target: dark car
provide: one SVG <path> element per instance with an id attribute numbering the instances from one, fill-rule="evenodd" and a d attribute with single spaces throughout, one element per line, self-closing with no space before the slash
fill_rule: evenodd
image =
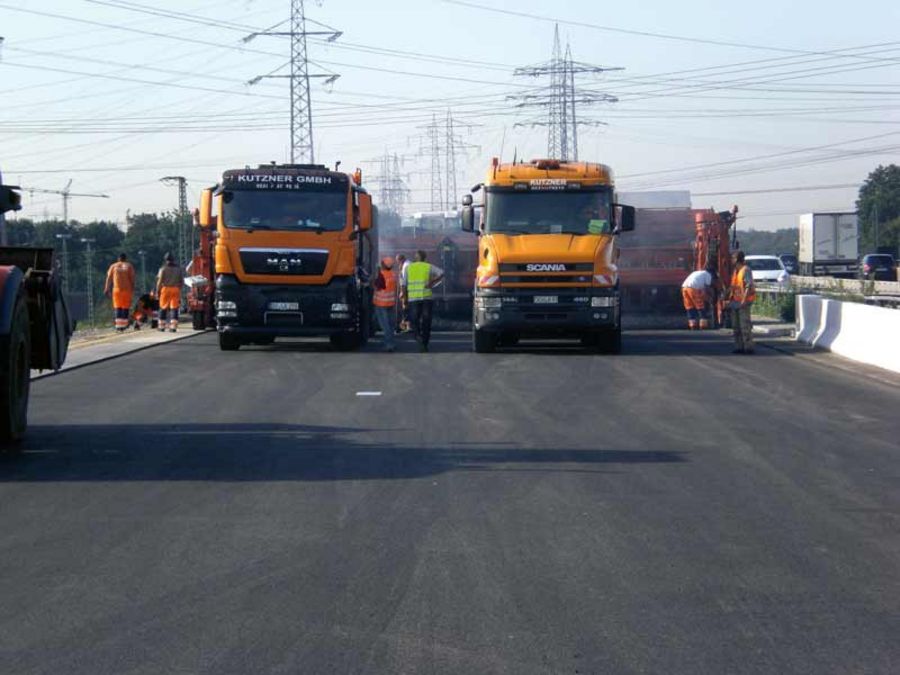
<path id="1" fill-rule="evenodd" d="M 887 281 L 897 281 L 897 276 L 896 263 L 893 256 L 889 254 L 869 254 L 864 256 L 861 262 L 860 271 L 861 277 L 866 280 Z"/>
<path id="2" fill-rule="evenodd" d="M 788 273 L 792 275 L 796 275 L 799 274 L 799 264 L 798 257 L 793 254 L 780 254 L 778 256 Z"/>

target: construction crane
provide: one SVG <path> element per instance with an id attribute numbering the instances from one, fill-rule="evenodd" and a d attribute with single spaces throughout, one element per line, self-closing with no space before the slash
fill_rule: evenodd
<path id="1" fill-rule="evenodd" d="M 68 223 L 68 208 L 69 200 L 73 197 L 109 198 L 109 195 L 92 193 L 74 193 L 69 190 L 73 182 L 70 178 L 65 187 L 61 190 L 55 190 L 27 187 L 29 188 L 21 188 L 28 191 L 31 196 L 35 193 L 62 195 L 63 211 L 63 221 Z"/>

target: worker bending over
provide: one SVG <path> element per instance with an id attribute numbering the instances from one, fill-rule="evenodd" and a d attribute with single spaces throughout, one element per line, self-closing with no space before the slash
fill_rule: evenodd
<path id="1" fill-rule="evenodd" d="M 117 261 L 109 267 L 105 283 L 104 294 L 111 297 L 115 315 L 114 322 L 116 332 L 124 332 L 128 327 L 132 300 L 135 284 L 135 271 L 133 265 L 127 261 L 126 253 L 121 253 Z"/>
<path id="2" fill-rule="evenodd" d="M 745 262 L 745 257 L 743 251 L 736 251 L 733 257 L 734 263 L 734 270 L 729 291 L 729 299 L 732 312 L 732 323 L 734 334 L 735 346 L 734 353 L 743 353 L 750 354 L 754 353 L 754 347 L 751 316 L 752 305 L 755 300 L 755 291 L 751 269 Z"/>
<path id="3" fill-rule="evenodd" d="M 421 351 L 428 351 L 430 338 L 433 308 L 433 289 L 443 278 L 443 271 L 439 268 L 426 262 L 427 254 L 420 249 L 416 255 L 416 261 L 408 265 L 403 271 L 401 277 L 401 295 L 403 299 L 403 304 L 408 306 L 413 331 Z"/>
<path id="4" fill-rule="evenodd" d="M 689 274 L 682 285 L 682 295 L 684 307 L 687 313 L 689 330 L 705 329 L 709 328 L 709 321 L 706 307 L 711 298 L 710 292 L 713 282 L 712 274 L 706 270 L 698 270 Z"/>
<path id="5" fill-rule="evenodd" d="M 139 297 L 132 315 L 133 324 L 134 330 L 140 330 L 143 324 L 149 325 L 154 328 L 158 326 L 158 320 L 159 302 L 154 291 L 151 291 Z"/>
<path id="6" fill-rule="evenodd" d="M 389 256 L 382 260 L 378 276 L 375 281 L 375 290 L 373 302 L 376 318 L 384 336 L 384 349 L 389 352 L 395 351 L 395 325 L 394 314 L 398 296 L 396 276 L 393 271 L 393 260 Z"/>
<path id="7" fill-rule="evenodd" d="M 157 295 L 159 299 L 160 313 L 159 330 L 165 332 L 167 324 L 169 330 L 173 333 L 177 331 L 181 298 L 181 291 L 184 281 L 184 272 L 175 262 L 174 256 L 169 252 L 165 256 L 165 263 L 160 269 L 157 276 Z"/>

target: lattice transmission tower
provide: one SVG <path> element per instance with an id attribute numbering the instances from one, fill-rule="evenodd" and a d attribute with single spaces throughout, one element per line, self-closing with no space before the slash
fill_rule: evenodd
<path id="1" fill-rule="evenodd" d="M 553 53 L 550 61 L 539 65 L 517 68 L 513 75 L 537 78 L 549 78 L 549 84 L 529 93 L 508 97 L 517 102 L 516 107 L 521 109 L 536 108 L 546 109 L 547 117 L 519 123 L 515 126 L 548 127 L 547 157 L 565 161 L 578 159 L 578 129 L 580 125 L 605 125 L 603 121 L 577 116 L 576 107 L 617 102 L 617 98 L 607 93 L 576 87 L 576 74 L 597 74 L 624 69 L 620 68 L 609 68 L 573 61 L 570 44 L 563 51 L 559 36 L 559 27 L 555 27 Z"/>
<path id="2" fill-rule="evenodd" d="M 332 72 L 311 72 L 307 41 L 309 36 L 319 36 L 330 42 L 337 40 L 342 32 L 306 17 L 304 0 L 291 0 L 291 16 L 289 20 L 290 31 L 274 30 L 286 22 L 279 23 L 267 30 L 248 34 L 242 41 L 247 42 L 258 36 L 290 37 L 290 62 L 267 74 L 255 77 L 247 83 L 253 85 L 264 79 L 273 78 L 289 79 L 290 85 L 290 163 L 315 163 L 312 105 L 310 86 L 310 79 L 323 79 L 326 86 L 334 83 L 340 76 Z M 277 74 L 285 65 L 290 65 L 290 75 Z M 308 22 L 323 28 L 325 30 L 306 30 Z"/>

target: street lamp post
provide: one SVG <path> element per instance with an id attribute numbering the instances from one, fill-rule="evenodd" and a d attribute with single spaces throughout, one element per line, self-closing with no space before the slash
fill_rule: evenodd
<path id="1" fill-rule="evenodd" d="M 92 252 L 91 244 L 97 241 L 93 238 L 81 238 L 80 242 L 86 244 L 85 258 L 86 256 L 86 278 L 87 288 L 88 318 L 89 324 L 93 326 L 95 317 L 94 305 L 93 286 Z"/>

